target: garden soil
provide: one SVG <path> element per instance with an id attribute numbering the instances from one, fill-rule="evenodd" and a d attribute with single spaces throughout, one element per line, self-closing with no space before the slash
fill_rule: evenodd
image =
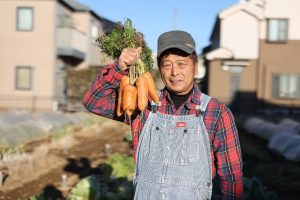
<path id="1" fill-rule="evenodd" d="M 97 124 L 89 128 L 79 128 L 75 129 L 71 137 L 65 138 L 72 143 L 67 149 L 53 145 L 46 139 L 28 144 L 27 149 L 32 150 L 38 146 L 49 146 L 47 157 L 41 159 L 37 162 L 47 162 L 47 167 L 35 169 L 33 173 L 29 173 L 13 181 L 7 178 L 4 184 L 0 189 L 0 200 L 27 200 L 30 196 L 44 194 L 51 200 L 65 199 L 71 188 L 82 178 L 94 173 L 99 165 L 104 162 L 108 154 L 116 152 L 132 154 L 131 145 L 124 139 L 130 131 L 128 126 L 110 120 L 105 126 L 102 124 Z M 243 130 L 239 131 L 244 163 L 244 176 L 249 178 L 256 177 L 265 185 L 267 190 L 275 192 L 279 199 L 290 200 L 295 200 L 300 199 L 300 164 L 291 162 L 286 160 L 282 157 L 273 153 L 267 149 L 267 143 L 247 133 Z M 66 175 L 67 179 L 65 186 L 62 181 L 62 175 Z"/>

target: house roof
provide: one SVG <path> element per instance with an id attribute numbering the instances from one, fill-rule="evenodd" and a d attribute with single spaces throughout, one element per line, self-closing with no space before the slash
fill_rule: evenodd
<path id="1" fill-rule="evenodd" d="M 91 9 L 89 7 L 82 4 L 76 1 L 72 0 L 60 0 L 62 1 L 72 8 L 74 11 L 90 11 Z"/>
<path id="2" fill-rule="evenodd" d="M 235 13 L 240 11 L 244 11 L 248 13 L 249 14 L 253 15 L 255 17 L 259 20 L 263 20 L 264 18 L 263 12 L 261 12 L 261 9 L 252 3 L 238 3 L 240 4 L 236 4 L 220 12 L 218 16 L 221 19 L 223 19 Z"/>
<path id="3" fill-rule="evenodd" d="M 205 56 L 207 60 L 222 59 L 230 59 L 234 57 L 234 53 L 230 50 L 226 48 L 222 47 L 220 47 L 218 48 L 213 50 L 206 54 Z"/>
<path id="4" fill-rule="evenodd" d="M 97 13 L 87 6 L 78 2 L 74 0 L 57 0 L 62 3 L 72 10 L 72 11 L 79 12 L 89 12 L 95 17 L 100 20 L 105 21 L 107 23 L 113 24 L 116 23 L 112 21 L 102 17 L 99 15 Z"/>
<path id="5" fill-rule="evenodd" d="M 219 31 L 220 21 L 226 18 L 231 15 L 235 14 L 236 12 L 243 11 L 255 17 L 259 20 L 263 20 L 265 18 L 261 9 L 264 5 L 264 0 L 255 0 L 254 3 L 252 1 L 243 3 L 239 3 L 229 7 L 218 13 L 214 25 L 210 38 L 211 41 L 214 34 L 217 32 Z"/>

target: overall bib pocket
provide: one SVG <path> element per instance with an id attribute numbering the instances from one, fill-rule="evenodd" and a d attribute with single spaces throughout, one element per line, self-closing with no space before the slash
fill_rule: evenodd
<path id="1" fill-rule="evenodd" d="M 199 134 L 196 129 L 190 129 L 180 128 L 172 129 L 168 128 L 168 129 L 157 126 L 153 126 L 150 133 L 149 142 L 148 161 L 155 163 L 179 165 L 189 165 L 196 162 L 199 158 L 200 144 L 200 138 Z"/>

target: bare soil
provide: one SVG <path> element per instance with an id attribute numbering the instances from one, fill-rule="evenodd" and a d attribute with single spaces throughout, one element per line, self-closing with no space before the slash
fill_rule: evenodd
<path id="1" fill-rule="evenodd" d="M 98 171 L 98 166 L 105 161 L 108 155 L 105 150 L 105 143 L 110 145 L 109 153 L 113 153 L 117 152 L 127 154 L 131 153 L 130 144 L 123 139 L 128 134 L 129 128 L 128 126 L 120 123 L 111 121 L 105 125 L 99 124 L 91 128 L 85 129 L 78 129 L 71 135 L 72 139 L 68 136 L 67 140 L 72 141 L 68 149 L 51 144 L 49 140 L 46 139 L 27 144 L 26 149 L 30 151 L 39 146 L 48 146 L 50 149 L 45 159 L 41 159 L 37 162 L 42 162 L 49 163 L 49 159 L 51 159 L 50 165 L 48 167 L 35 169 L 33 174 L 30 170 L 26 176 L 19 177 L 19 180 L 11 180 L 9 175 L 0 190 L 0 200 L 25 200 L 34 195 L 44 194 L 51 200 L 65 199 L 71 188 L 82 178 L 95 173 Z M 62 185 L 62 175 L 67 175 L 67 185 Z"/>

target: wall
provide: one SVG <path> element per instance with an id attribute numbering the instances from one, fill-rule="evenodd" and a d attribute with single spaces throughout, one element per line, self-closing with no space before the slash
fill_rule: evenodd
<path id="1" fill-rule="evenodd" d="M 300 64 L 299 60 L 300 44 L 300 40 L 289 40 L 287 44 L 276 44 L 268 43 L 264 40 L 261 40 L 261 48 L 260 71 L 259 84 L 260 86 L 258 92 L 258 98 L 269 102 L 270 103 L 275 103 L 283 105 L 288 105 L 288 104 L 300 106 L 300 99 L 295 100 L 293 99 L 272 99 L 272 74 L 277 73 L 292 74 L 296 74 L 300 75 Z"/>
<path id="2" fill-rule="evenodd" d="M 256 17 L 250 14 L 245 11 L 241 10 L 232 14 L 221 21 L 221 47 L 227 48 L 233 52 L 235 59 L 258 59 L 259 41 L 258 42 L 259 35 L 259 22 Z"/>
<path id="3" fill-rule="evenodd" d="M 54 13 L 55 1 L 27 1 L 17 0 L 15 1 L 5 0 L 0 2 L 0 17 L 1 21 L 0 42 L 0 53 L 1 57 L 0 62 L 0 77 L 1 81 L 0 88 L 0 108 L 5 104 L 7 105 L 5 106 L 20 107 L 33 104 L 31 100 L 34 95 L 38 98 L 35 104 L 36 107 L 47 108 L 51 107 L 51 100 L 53 93 L 52 87 L 53 85 L 53 71 L 55 56 L 55 47 L 54 42 L 55 38 L 54 31 L 54 26 L 55 22 Z M 30 91 L 19 91 L 15 89 L 15 80 L 16 66 L 30 66 L 34 68 L 33 77 L 33 89 Z M 33 14 L 34 18 L 33 27 L 33 31 L 16 31 L 16 27 L 17 7 L 33 7 Z"/>

